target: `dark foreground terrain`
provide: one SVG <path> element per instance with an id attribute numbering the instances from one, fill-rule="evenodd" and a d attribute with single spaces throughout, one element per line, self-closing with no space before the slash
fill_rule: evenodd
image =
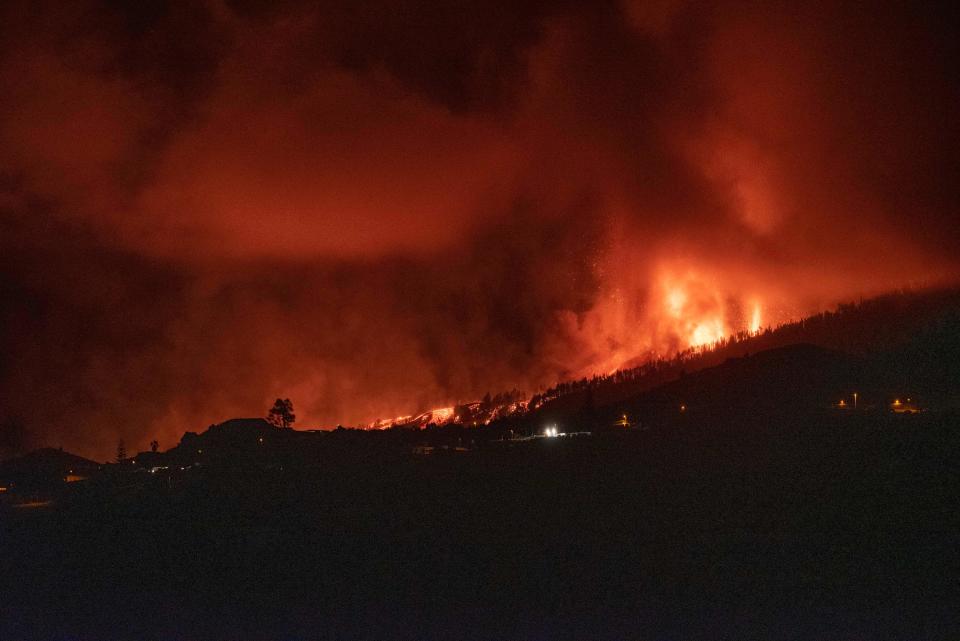
<path id="1" fill-rule="evenodd" d="M 437 450 L 424 456 L 383 438 L 332 443 L 312 461 L 268 469 L 217 465 L 149 482 L 82 484 L 51 506 L 0 510 L 0 639 L 129 639 L 904 639 L 959 639 L 957 505 L 960 416 L 945 411 L 900 416 L 883 412 L 846 413 L 819 409 L 762 416 L 745 411 L 722 417 L 691 414 L 668 426 L 585 436 L 487 444 L 466 452 Z"/>

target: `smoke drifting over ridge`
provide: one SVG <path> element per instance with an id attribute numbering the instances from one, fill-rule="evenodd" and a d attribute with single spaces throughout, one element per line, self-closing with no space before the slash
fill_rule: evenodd
<path id="1" fill-rule="evenodd" d="M 113 3 L 5 3 L 0 15 L 0 173 L 0 417 L 20 416 L 34 440 L 105 458 L 121 436 L 133 450 L 157 436 L 166 447 L 183 432 L 234 415 L 260 415 L 276 395 L 292 397 L 303 424 L 349 424 L 481 396 L 487 389 L 527 388 L 620 365 L 823 308 L 848 297 L 955 275 L 960 195 L 956 26 L 945 13 L 896 3 L 858 10 L 841 3 L 539 3 L 385 3 L 140 3 L 133 9 Z"/>

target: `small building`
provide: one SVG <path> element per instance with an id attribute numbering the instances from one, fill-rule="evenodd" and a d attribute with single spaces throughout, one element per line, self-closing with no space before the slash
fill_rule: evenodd
<path id="1" fill-rule="evenodd" d="M 916 399 L 910 398 L 903 399 L 897 398 L 890 405 L 890 410 L 895 413 L 900 414 L 913 414 L 920 413 L 921 409 Z"/>

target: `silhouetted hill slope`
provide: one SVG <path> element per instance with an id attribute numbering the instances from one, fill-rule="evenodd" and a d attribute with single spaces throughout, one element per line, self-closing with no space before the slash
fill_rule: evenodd
<path id="1" fill-rule="evenodd" d="M 69 482 L 97 476 L 100 472 L 102 466 L 95 462 L 59 449 L 49 448 L 43 448 L 0 463 L 0 486 L 5 487 L 4 494 L 10 497 L 40 496 L 33 493 L 40 492 L 44 497 L 61 489 Z"/>
<path id="2" fill-rule="evenodd" d="M 279 465 L 277 448 L 279 444 L 289 444 L 306 434 L 289 429 L 283 429 L 271 424 L 263 418 L 236 418 L 212 425 L 202 433 L 188 432 L 183 435 L 180 443 L 157 459 L 161 464 L 180 466 L 187 466 L 199 463 L 206 465 L 217 465 L 228 464 L 236 466 L 255 465 Z"/>
<path id="3" fill-rule="evenodd" d="M 42 448 L 21 456 L 0 463 L 0 478 L 24 476 L 49 476 L 62 478 L 72 470 L 95 470 L 99 468 L 99 463 L 62 450 L 53 448 Z"/>
<path id="4" fill-rule="evenodd" d="M 906 339 L 887 346 L 882 346 L 870 355 L 869 379 L 872 385 L 885 389 L 888 395 L 899 395 L 905 391 L 921 397 L 932 407 L 960 409 L 960 309 L 950 309 L 945 313 L 917 327 Z"/>
<path id="5" fill-rule="evenodd" d="M 739 333 L 712 345 L 679 353 L 672 358 L 655 360 L 607 375 L 561 383 L 532 399 L 530 404 L 536 415 L 569 416 L 583 410 L 588 401 L 597 407 L 627 404 L 638 395 L 695 372 L 754 354 L 802 344 L 862 357 L 861 380 L 847 382 L 846 389 L 853 392 L 857 386 L 866 386 L 878 396 L 913 392 L 942 407 L 960 407 L 955 381 L 960 380 L 960 289 L 950 289 L 898 292 L 839 307 L 836 311 L 822 313 L 754 335 Z"/>
<path id="6" fill-rule="evenodd" d="M 862 384 L 863 360 L 835 351 L 804 344 L 773 349 L 748 356 L 730 359 L 720 365 L 696 372 L 642 394 L 625 404 L 625 408 L 642 414 L 657 410 L 676 414 L 682 405 L 685 412 L 714 414 L 727 413 L 760 412 L 768 414 L 827 407 Z"/>
<path id="7" fill-rule="evenodd" d="M 808 344 L 800 344 L 777 348 L 743 357 L 727 359 L 724 363 L 681 376 L 675 380 L 615 402 L 601 402 L 591 398 L 590 389 L 583 393 L 577 406 L 572 408 L 559 404 L 550 405 L 533 414 L 534 422 L 561 424 L 570 430 L 611 428 L 625 415 L 630 424 L 648 427 L 676 422 L 692 415 L 730 418 L 749 413 L 771 416 L 825 409 L 837 400 L 862 387 L 865 361 L 860 358 Z"/>

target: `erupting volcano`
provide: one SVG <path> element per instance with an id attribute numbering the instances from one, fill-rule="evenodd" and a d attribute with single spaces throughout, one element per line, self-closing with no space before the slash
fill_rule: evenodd
<path id="1" fill-rule="evenodd" d="M 19 445 L 63 445 L 87 456 L 108 457 L 121 438 L 133 449 L 233 416 L 257 415 L 276 396 L 296 398 L 300 425 L 354 425 L 472 402 L 489 390 L 520 389 L 530 395 L 564 380 L 611 372 L 779 324 L 891 289 L 952 281 L 957 274 L 958 212 L 957 38 L 951 24 L 935 8 L 893 3 L 871 11 L 847 3 L 611 2 L 311 3 L 40 3 L 15 0 L 0 7 L 0 350 L 1 421 L 19 426 Z"/>

